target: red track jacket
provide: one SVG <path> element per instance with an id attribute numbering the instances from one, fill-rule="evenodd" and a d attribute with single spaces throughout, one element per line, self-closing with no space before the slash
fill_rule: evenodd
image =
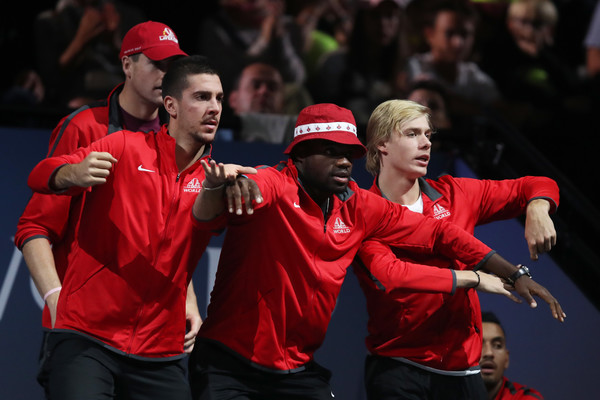
<path id="1" fill-rule="evenodd" d="M 368 237 L 388 240 L 396 245 L 419 253 L 436 251 L 459 258 L 473 267 L 494 253 L 489 248 L 456 226 L 411 212 L 359 187 L 352 181 L 345 193 L 334 196 L 326 220 L 322 210 L 302 188 L 294 163 L 290 160 L 276 168 L 259 169 L 258 174 L 248 177 L 256 181 L 265 200 L 256 207 L 253 215 L 236 216 L 226 213 L 211 221 L 197 222 L 202 228 L 216 231 L 227 228 L 207 317 L 201 328 L 199 336 L 220 343 L 258 367 L 281 372 L 299 371 L 313 358 L 313 354 L 321 345 L 345 275 L 362 241 Z M 422 271 L 422 267 L 389 270 L 382 266 L 389 279 L 386 284 L 421 290 L 451 292 L 455 286 L 452 277 L 441 269 Z"/>
<path id="2" fill-rule="evenodd" d="M 375 241 L 364 242 L 358 254 L 366 269 L 355 263 L 354 270 L 366 296 L 369 316 L 367 347 L 372 354 L 383 356 L 404 358 L 424 366 L 446 371 L 461 371 L 478 367 L 481 353 L 481 310 L 476 290 L 459 290 L 452 296 L 428 293 L 410 293 L 404 290 L 382 291 L 378 275 L 371 272 L 373 262 L 389 264 L 398 259 L 429 265 L 465 270 L 473 267 L 447 258 L 421 257 L 409 254 L 401 249 L 394 248 L 392 252 L 388 246 Z M 557 209 L 559 198 L 558 186 L 552 179 L 541 177 L 526 177 L 514 180 L 491 181 L 445 176 L 437 180 L 419 180 L 423 197 L 423 215 L 451 222 L 472 233 L 476 225 L 512 218 L 524 213 L 528 202 L 536 198 L 549 199 L 552 213 Z M 369 191 L 382 195 L 375 182 Z"/>
<path id="3" fill-rule="evenodd" d="M 543 396 L 536 390 L 522 385 L 521 384 L 509 381 L 506 377 L 503 377 L 503 383 L 501 388 L 499 392 L 495 398 L 495 400 L 543 400 Z"/>
<path id="4" fill-rule="evenodd" d="M 20 249 L 31 239 L 43 237 L 51 242 L 57 273 L 62 282 L 66 266 L 69 249 L 77 229 L 65 229 L 76 227 L 80 215 L 82 202 L 85 196 L 72 197 L 56 195 L 44 195 L 34 192 L 19 220 L 15 237 L 15 244 Z M 78 147 L 85 147 L 97 140 L 112 133 L 125 129 L 119 111 L 118 96 L 123 88 L 122 84 L 114 89 L 105 100 L 98 101 L 82 107 L 61 119 L 51 135 L 47 157 L 73 153 Z M 51 329 L 50 313 L 45 305 L 42 319 L 42 323 L 45 328 Z"/>
<path id="5" fill-rule="evenodd" d="M 120 352 L 141 358 L 166 359 L 181 356 L 186 325 L 185 312 L 186 291 L 193 272 L 209 240 L 209 233 L 194 228 L 191 222 L 191 209 L 204 177 L 204 172 L 199 161 L 179 174 L 175 160 L 175 142 L 164 127 L 157 133 L 149 133 L 121 131 L 108 136 L 71 155 L 49 158 L 39 163 L 30 174 L 28 183 L 33 190 L 49 194 L 48 182 L 53 172 L 63 164 L 80 162 L 92 151 L 108 151 L 117 159 L 107 183 L 89 189 L 82 209 L 79 229 L 68 254 L 67 267 L 59 300 L 55 329 L 75 331 L 97 340 Z M 82 192 L 83 188 L 72 188 L 68 194 Z M 203 157 L 208 157 L 209 147 Z"/>

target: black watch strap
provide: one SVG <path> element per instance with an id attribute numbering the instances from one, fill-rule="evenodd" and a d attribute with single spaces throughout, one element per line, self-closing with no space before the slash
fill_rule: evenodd
<path id="1" fill-rule="evenodd" d="M 514 285 L 516 281 L 520 278 L 525 275 L 529 277 L 530 278 L 532 277 L 529 270 L 527 266 L 523 265 L 519 265 L 519 269 L 509 276 L 507 280 L 513 285 Z"/>

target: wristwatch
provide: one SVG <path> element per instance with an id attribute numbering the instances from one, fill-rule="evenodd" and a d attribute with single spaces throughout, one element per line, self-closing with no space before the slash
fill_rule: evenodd
<path id="1" fill-rule="evenodd" d="M 519 265 L 519 269 L 512 274 L 507 279 L 513 286 L 519 278 L 525 275 L 529 277 L 529 278 L 533 277 L 531 275 L 528 267 L 524 265 Z"/>

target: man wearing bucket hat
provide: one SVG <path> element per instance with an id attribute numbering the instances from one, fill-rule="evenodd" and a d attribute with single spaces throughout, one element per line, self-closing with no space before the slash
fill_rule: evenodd
<path id="1" fill-rule="evenodd" d="M 293 141 L 285 151 L 290 158 L 274 167 L 259 168 L 256 175 L 237 178 L 235 188 L 242 182 L 253 182 L 241 191 L 256 198 L 258 189 L 263 197 L 252 206 L 246 201 L 247 214 L 242 213 L 241 201 L 227 213 L 222 212 L 226 205 L 225 187 L 228 180 L 221 167 L 213 162 L 204 165 L 206 176 L 203 190 L 197 198 L 193 210 L 195 222 L 200 228 L 216 232 L 227 228 L 207 317 L 202 326 L 189 365 L 193 399 L 218 398 L 266 398 L 329 399 L 333 397 L 329 384 L 330 372 L 314 362 L 313 354 L 321 345 L 347 269 L 364 238 L 375 238 L 414 252 L 431 253 L 435 250 L 451 258 L 457 258 L 469 265 L 481 265 L 506 277 L 518 269 L 466 232 L 450 224 L 414 213 L 358 187 L 351 177 L 353 159 L 363 156 L 366 150 L 358 139 L 355 121 L 351 111 L 332 104 L 318 104 L 303 108 L 298 117 Z M 416 290 L 452 293 L 456 287 L 476 287 L 511 296 L 497 277 L 470 271 L 416 267 L 404 264 L 397 267 L 381 266 L 377 273 L 387 291 L 400 287 Z M 553 306 L 557 312 L 562 312 L 556 301 Z"/>
<path id="2" fill-rule="evenodd" d="M 181 49 L 176 35 L 166 24 L 153 21 L 147 21 L 130 28 L 123 40 L 120 55 L 125 81 L 112 90 L 107 98 L 79 108 L 63 118 L 54 129 L 51 135 L 48 156 L 67 155 L 105 136 L 124 129 L 131 131 L 157 131 L 168 120 L 162 108 L 162 81 L 168 67 L 173 60 L 186 55 Z M 45 387 L 46 373 L 44 360 L 46 356 L 45 345 L 45 334 L 53 327 L 62 280 L 65 272 L 69 250 L 76 234 L 76 229 L 85 195 L 74 197 L 34 193 L 19 220 L 15 237 L 15 244 L 22 252 L 34 282 L 45 303 L 42 320 L 45 333 L 40 356 L 42 368 L 38 377 L 41 384 Z M 190 351 L 201 322 L 193 289 L 190 285 L 188 292 L 188 317 L 189 331 L 186 337 L 186 349 Z"/>

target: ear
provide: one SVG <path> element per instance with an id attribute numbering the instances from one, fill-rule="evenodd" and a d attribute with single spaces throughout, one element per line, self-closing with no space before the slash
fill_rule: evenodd
<path id="1" fill-rule="evenodd" d="M 509 366 L 509 357 L 510 359 L 509 355 L 510 355 L 508 350 L 506 350 L 507 355 L 505 364 L 504 368 L 507 369 Z"/>
<path id="2" fill-rule="evenodd" d="M 177 115 L 177 103 L 176 99 L 171 96 L 166 96 L 163 100 L 165 110 L 168 112 L 171 117 L 175 118 Z"/>
<path id="3" fill-rule="evenodd" d="M 239 94 L 237 90 L 233 90 L 229 95 L 228 99 L 228 103 L 231 109 L 236 110 L 238 104 Z"/>
<path id="4" fill-rule="evenodd" d="M 128 56 L 123 56 L 121 60 L 122 65 L 122 69 L 126 78 L 127 79 L 131 79 L 131 71 L 133 62 L 132 61 Z"/>
<path id="5" fill-rule="evenodd" d="M 434 32 L 434 27 L 429 25 L 427 25 L 423 30 L 424 37 L 428 45 L 430 45 Z"/>
<path id="6" fill-rule="evenodd" d="M 387 149 L 387 142 L 385 142 L 377 146 L 377 150 L 383 155 L 388 155 L 389 153 L 389 151 Z"/>

